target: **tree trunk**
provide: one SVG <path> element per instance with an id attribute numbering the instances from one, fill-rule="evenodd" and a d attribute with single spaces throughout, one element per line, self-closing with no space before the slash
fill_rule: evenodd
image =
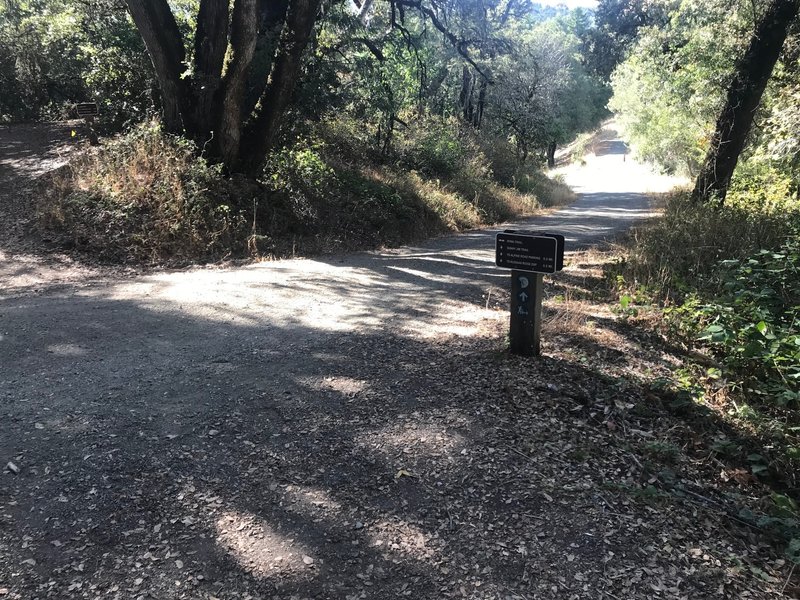
<path id="1" fill-rule="evenodd" d="M 191 128 L 192 124 L 187 119 L 189 104 L 189 87 L 181 76 L 186 69 L 185 60 L 185 52 L 181 35 L 174 17 L 166 0 L 127 0 L 127 5 L 133 20 L 143 39 L 154 67 L 160 90 L 164 126 L 167 131 L 173 133 L 180 133 L 186 128 Z"/>
<path id="2" fill-rule="evenodd" d="M 549 168 L 555 168 L 555 153 L 557 148 L 557 144 L 555 141 L 551 141 L 548 145 L 546 150 L 547 158 L 547 164 Z"/>
<path id="3" fill-rule="evenodd" d="M 468 66 L 464 65 L 462 68 L 462 83 L 459 98 L 459 103 L 461 108 L 464 121 L 468 123 L 472 121 L 474 109 L 473 104 L 474 77 Z"/>
<path id="4" fill-rule="evenodd" d="M 248 115 L 253 113 L 262 93 L 272 67 L 276 49 L 288 7 L 288 0 L 259 0 L 259 19 L 257 43 L 248 78 L 247 89 L 243 114 Z"/>
<path id="5" fill-rule="evenodd" d="M 228 67 L 223 80 L 223 92 L 218 123 L 219 150 L 224 163 L 230 169 L 238 163 L 243 117 L 242 111 L 244 103 L 247 79 L 251 62 L 255 53 L 257 37 L 257 0 L 235 0 L 231 30 L 230 55 Z"/>
<path id="6" fill-rule="evenodd" d="M 778 59 L 790 25 L 797 15 L 799 0 L 773 0 L 757 26 L 747 51 L 738 63 L 728 90 L 726 102 L 718 118 L 715 130 L 705 162 L 696 181 L 692 199 L 696 201 L 708 201 L 712 198 L 722 206 L 740 154 L 743 149 L 767 82 Z"/>
<path id="7" fill-rule="evenodd" d="M 268 151 L 275 140 L 281 119 L 287 108 L 300 73 L 302 54 L 308 42 L 315 22 L 320 0 L 292 0 L 289 6 L 280 38 L 276 57 L 266 87 L 256 108 L 256 115 L 247 129 L 242 152 L 247 154 L 243 167 L 252 175 L 258 174 L 263 166 Z"/>
<path id="8" fill-rule="evenodd" d="M 477 106 L 473 118 L 473 125 L 476 129 L 480 129 L 485 108 L 488 83 L 486 79 L 484 79 L 480 82 Z"/>
<path id="9" fill-rule="evenodd" d="M 201 0 L 198 13 L 194 47 L 194 71 L 193 82 L 194 99 L 193 116 L 198 135 L 207 137 L 215 125 L 213 121 L 215 97 L 220 86 L 224 61 L 228 43 L 229 0 Z"/>

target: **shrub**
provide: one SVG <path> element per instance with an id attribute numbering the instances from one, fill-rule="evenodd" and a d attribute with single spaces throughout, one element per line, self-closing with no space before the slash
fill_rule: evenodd
<path id="1" fill-rule="evenodd" d="M 739 376 L 746 390 L 780 405 L 800 407 L 800 244 L 793 238 L 776 250 L 763 249 L 745 258 L 720 261 L 715 272 L 719 294 L 710 301 L 704 301 L 696 294 L 670 312 L 678 320 L 682 330 L 710 346 L 730 372 Z"/>
<path id="2" fill-rule="evenodd" d="M 251 186 L 222 178 L 220 169 L 197 157 L 194 145 L 181 138 L 164 135 L 155 123 L 147 123 L 91 152 L 82 154 L 49 180 L 39 206 L 39 223 L 45 229 L 59 234 L 64 241 L 82 250 L 90 251 L 107 260 L 172 261 L 203 259 L 233 251 L 243 252 L 247 219 L 238 209 L 238 202 L 249 194 L 258 193 Z"/>
<path id="3" fill-rule="evenodd" d="M 781 202 L 768 205 L 748 202 L 743 195 L 734 196 L 721 210 L 711 206 L 692 203 L 684 190 L 665 196 L 665 209 L 663 218 L 634 232 L 634 239 L 626 267 L 626 280 L 655 287 L 661 293 L 677 299 L 701 278 L 709 278 L 718 261 L 726 259 L 741 259 L 761 249 L 777 248 L 792 232 L 800 212 L 800 208 L 795 201 L 784 197 Z"/>
<path id="4" fill-rule="evenodd" d="M 408 168 L 435 177 L 450 178 L 463 167 L 467 154 L 465 147 L 465 140 L 459 135 L 458 126 L 451 122 L 428 117 L 416 120 L 398 136 L 398 146 L 401 156 L 401 163 Z"/>

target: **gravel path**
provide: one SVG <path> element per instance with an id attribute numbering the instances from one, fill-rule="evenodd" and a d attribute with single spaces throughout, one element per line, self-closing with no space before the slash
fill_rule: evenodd
<path id="1" fill-rule="evenodd" d="M 60 123 L 0 125 L 0 294 L 16 291 L 41 289 L 58 284 L 79 282 L 113 272 L 111 268 L 101 271 L 76 262 L 69 256 L 57 251 L 47 251 L 48 242 L 37 235 L 34 226 L 36 219 L 36 184 L 39 177 L 66 164 L 70 153 L 82 142 L 82 126 L 80 120 Z"/>
<path id="2" fill-rule="evenodd" d="M 644 476 L 608 419 L 642 389 L 625 375 L 623 352 L 613 348 L 597 351 L 623 371 L 560 355 L 552 338 L 541 361 L 523 361 L 501 352 L 508 274 L 492 266 L 494 229 L 440 238 L 415 247 L 310 260 L 290 260 L 225 269 L 203 268 L 111 280 L 4 285 L 0 298 L 0 467 L 10 460 L 18 471 L 0 474 L 0 597 L 21 598 L 607 598 L 662 597 L 673 598 L 774 597 L 762 579 L 732 569 L 733 557 L 751 556 L 765 573 L 782 571 L 772 551 L 723 528 L 694 506 L 657 506 L 625 498 L 608 485 L 632 486 Z M 582 195 L 575 205 L 513 226 L 564 232 L 571 248 L 597 244 L 651 214 L 646 191 L 666 183 L 625 157 L 612 133 L 585 166 L 564 173 Z M 554 286 L 578 288 L 594 276 L 567 271 L 553 278 Z M 660 368 L 663 351 L 643 344 L 638 350 Z M 686 519 L 676 542 L 672 519 Z"/>

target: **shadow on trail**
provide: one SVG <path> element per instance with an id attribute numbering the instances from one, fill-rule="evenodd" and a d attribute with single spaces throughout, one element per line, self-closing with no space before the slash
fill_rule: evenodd
<path id="1" fill-rule="evenodd" d="M 673 504 L 656 517 L 634 502 L 623 515 L 608 514 L 597 494 L 610 482 L 632 485 L 630 468 L 613 449 L 630 443 L 603 427 L 604 411 L 620 395 L 644 403 L 634 382 L 602 376 L 594 367 L 547 357 L 533 362 L 506 355 L 495 337 L 451 337 L 423 340 L 382 330 L 336 331 L 300 323 L 247 320 L 202 319 L 184 313 L 178 304 L 113 299 L 102 292 L 0 301 L 0 457 L 12 457 L 23 469 L 18 476 L 5 475 L 0 493 L 0 539 L 16 572 L 10 588 L 31 595 L 44 589 L 63 596 L 75 580 L 78 561 L 84 583 L 133 595 L 151 588 L 159 598 L 208 595 L 226 598 L 251 593 L 343 598 L 366 590 L 369 598 L 548 594 L 595 598 L 610 567 L 605 552 L 613 551 L 621 568 L 642 561 L 631 549 L 648 547 L 649 561 L 670 560 L 661 549 L 662 529 L 672 527 L 672 513 L 695 510 Z M 683 594 L 700 595 L 718 587 L 721 571 L 698 569 L 681 583 Z M 747 540 L 720 533 L 726 549 L 747 553 Z M 687 545 L 705 543 L 701 529 L 683 531 Z M 439 283 L 413 275 L 411 280 L 437 294 Z M 653 580 L 645 577 L 636 589 L 649 592 Z M 32 557 L 36 567 L 15 567 Z"/>

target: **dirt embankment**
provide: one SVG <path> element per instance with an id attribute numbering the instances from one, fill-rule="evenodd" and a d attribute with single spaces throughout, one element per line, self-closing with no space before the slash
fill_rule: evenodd
<path id="1" fill-rule="evenodd" d="M 36 230 L 36 212 L 38 184 L 41 177 L 67 163 L 69 154 L 86 143 L 81 133 L 81 122 L 0 125 L 0 291 L 19 290 L 37 291 L 53 285 L 75 284 L 120 271 L 101 268 L 77 261 L 51 245 L 46 237 L 41 236 Z"/>

